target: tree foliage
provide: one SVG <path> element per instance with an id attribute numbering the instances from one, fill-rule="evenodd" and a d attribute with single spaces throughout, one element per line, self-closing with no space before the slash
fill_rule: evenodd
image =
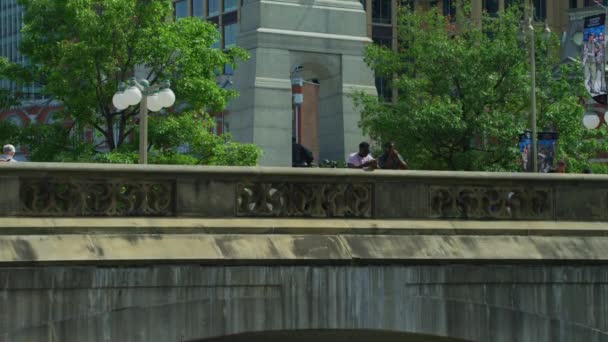
<path id="1" fill-rule="evenodd" d="M 259 148 L 251 144 L 241 144 L 230 141 L 230 135 L 218 135 L 212 132 L 213 120 L 207 115 L 197 115 L 191 112 L 187 112 L 174 115 L 152 117 L 150 121 L 149 142 L 149 164 L 160 164 L 249 166 L 256 165 L 262 153 Z M 137 163 L 139 155 L 136 150 L 137 141 L 125 144 L 119 149 L 105 153 L 97 153 L 91 144 L 84 141 L 78 131 L 77 127 L 60 124 L 31 124 L 22 128 L 3 120 L 0 124 L 0 135 L 1 141 L 10 141 L 16 144 L 26 147 L 31 161 L 45 162 L 87 162 L 133 164 Z M 134 134 L 139 134 L 136 129 Z"/>
<path id="2" fill-rule="evenodd" d="M 227 64 L 234 65 L 238 60 L 247 58 L 246 52 L 239 48 L 232 48 L 225 51 L 211 47 L 220 37 L 214 25 L 198 18 L 184 18 L 176 21 L 170 20 L 172 13 L 172 2 L 168 0 L 18 0 L 24 11 L 21 50 L 30 62 L 26 65 L 10 63 L 5 59 L 0 62 L 0 75 L 21 84 L 40 84 L 44 94 L 60 101 L 64 105 L 63 116 L 78 127 L 93 127 L 103 141 L 102 147 L 115 153 L 105 157 L 96 156 L 101 160 L 126 162 L 131 159 L 120 157 L 127 151 L 132 154 L 136 148 L 128 139 L 137 131 L 137 117 L 140 106 L 133 106 L 121 111 L 113 107 L 112 98 L 120 83 L 135 75 L 154 84 L 160 81 L 169 80 L 178 100 L 180 111 L 202 113 L 221 110 L 236 93 L 218 86 L 216 82 L 217 72 Z M 185 141 L 185 133 L 178 136 L 156 136 L 150 139 L 158 145 L 150 146 L 151 151 L 168 151 Z M 169 113 L 157 122 L 158 127 L 179 124 L 183 129 L 183 115 Z M 186 157 L 174 157 L 175 160 L 194 162 Z M 187 141 L 193 145 L 203 144 L 197 141 Z M 250 146 L 243 146 L 244 150 L 256 150 Z M 195 139 L 201 138 L 192 134 L 186 138 Z M 34 128 L 48 131 L 56 128 Z M 57 140 L 62 144 L 67 141 Z"/>
<path id="3" fill-rule="evenodd" d="M 484 16 L 481 26 L 461 19 L 456 24 L 435 11 L 414 12 L 404 9 L 399 13 L 398 41 L 400 46 L 396 51 L 377 45 L 368 46 L 365 59 L 377 75 L 388 79 L 391 86 L 397 90 L 397 96 L 392 102 L 361 94 L 355 97 L 362 111 L 361 126 L 375 139 L 382 141 L 395 141 L 400 151 L 408 157 L 410 165 L 419 169 L 480 170 L 518 170 L 521 160 L 517 148 L 517 136 L 529 127 L 530 87 L 530 70 L 528 48 L 530 37 L 522 36 L 521 25 L 522 12 L 514 7 L 495 18 Z M 545 38 L 540 25 L 535 36 L 536 49 L 537 107 L 539 130 L 559 131 L 557 158 L 567 159 L 576 170 L 582 168 L 598 148 L 597 140 L 589 139 L 599 133 L 586 131 L 581 124 L 583 109 L 579 100 L 585 93 L 578 65 L 559 65 L 558 38 L 554 35 Z"/>

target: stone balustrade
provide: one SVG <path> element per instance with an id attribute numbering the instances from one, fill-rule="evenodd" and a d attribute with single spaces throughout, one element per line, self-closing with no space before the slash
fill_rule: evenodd
<path id="1" fill-rule="evenodd" d="M 405 219 L 528 220 L 608 221 L 608 176 L 596 175 L 522 174 L 502 173 L 413 171 L 371 171 L 332 169 L 254 168 L 120 165 L 94 164 L 12 163 L 0 166 L 0 215 L 23 217 L 162 217 L 232 218 L 236 217 Z"/>

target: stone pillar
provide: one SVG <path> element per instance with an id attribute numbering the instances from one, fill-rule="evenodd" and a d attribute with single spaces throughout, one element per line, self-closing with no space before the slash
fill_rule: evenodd
<path id="1" fill-rule="evenodd" d="M 363 138 L 361 131 L 358 127 L 359 113 L 354 109 L 349 95 L 354 90 L 375 92 L 373 75 L 363 60 L 363 48 L 372 41 L 368 38 L 366 15 L 359 0 L 278 0 L 270 2 L 259 0 L 245 0 L 242 10 L 247 16 L 242 16 L 237 44 L 249 51 L 251 58 L 236 69 L 234 85 L 241 95 L 231 104 L 230 126 L 233 137 L 238 141 L 255 143 L 265 151 L 261 165 L 291 166 L 292 111 L 290 73 L 297 66 L 302 66 L 302 73 L 320 81 L 319 146 L 321 158 L 343 160 L 347 152 L 353 149 Z"/>

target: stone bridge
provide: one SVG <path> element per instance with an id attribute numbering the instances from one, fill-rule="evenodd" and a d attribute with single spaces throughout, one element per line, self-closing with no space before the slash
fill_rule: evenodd
<path id="1" fill-rule="evenodd" d="M 608 177 L 597 175 L 540 175 L 490 173 L 365 171 L 329 169 L 236 168 L 21 163 L 0 166 L 0 341 L 127 341 L 281 342 L 440 341 L 608 342 Z"/>

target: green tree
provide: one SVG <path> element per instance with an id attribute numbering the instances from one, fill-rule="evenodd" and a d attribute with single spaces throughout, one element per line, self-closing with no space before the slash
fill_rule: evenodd
<path id="1" fill-rule="evenodd" d="M 400 151 L 408 157 L 410 165 L 419 169 L 480 170 L 519 170 L 520 158 L 517 148 L 517 138 L 529 125 L 530 87 L 528 43 L 521 30 L 521 11 L 513 8 L 495 18 L 484 16 L 480 26 L 460 18 L 457 25 L 435 11 L 413 12 L 404 9 L 399 14 L 398 42 L 400 47 L 396 51 L 376 45 L 369 46 L 366 51 L 366 60 L 376 74 L 389 80 L 390 85 L 397 90 L 397 96 L 392 102 L 361 94 L 355 97 L 362 111 L 361 127 L 374 138 L 381 141 L 395 141 Z M 575 170 L 587 165 L 587 160 L 599 147 L 595 140 L 589 138 L 598 133 L 586 131 L 581 124 L 583 108 L 579 103 L 580 98 L 585 94 L 578 66 L 559 65 L 557 36 L 543 37 L 542 26 L 536 29 L 537 99 L 538 124 L 540 129 L 556 130 L 560 134 L 557 157 L 569 160 Z M 464 5 L 458 12 L 467 11 L 468 7 Z"/>
<path id="2" fill-rule="evenodd" d="M 150 121 L 150 131 L 149 136 L 151 143 L 151 162 L 161 164 L 191 164 L 245 166 L 255 165 L 261 156 L 261 150 L 252 144 L 241 144 L 230 141 L 230 135 L 217 135 L 212 132 L 215 122 L 207 115 L 198 115 L 192 112 L 186 112 L 180 115 L 152 117 Z M 179 152 L 185 148 L 187 152 Z"/>
<path id="3" fill-rule="evenodd" d="M 239 48 L 232 48 L 225 51 L 211 47 L 219 38 L 219 33 L 214 25 L 198 18 L 185 18 L 175 21 L 170 20 L 172 13 L 172 2 L 168 0 L 19 0 L 24 10 L 21 51 L 30 60 L 27 65 L 11 64 L 5 59 L 0 61 L 0 77 L 5 77 L 21 84 L 39 84 L 45 94 L 62 102 L 64 106 L 63 115 L 77 127 L 92 127 L 101 138 L 106 148 L 119 154 L 138 148 L 129 143 L 129 139 L 137 129 L 138 105 L 118 111 L 112 104 L 112 98 L 121 83 L 135 74 L 142 75 L 152 84 L 165 80 L 169 80 L 178 100 L 180 110 L 200 113 L 222 110 L 228 101 L 237 94 L 233 91 L 221 88 L 216 83 L 217 72 L 227 64 L 234 66 L 237 61 L 248 58 L 246 52 Z M 157 147 L 165 151 L 169 147 L 159 139 L 156 146 L 150 146 L 151 151 Z M 46 151 L 47 158 L 56 158 L 62 151 Z M 107 159 L 114 160 L 111 154 Z M 102 160 L 106 157 L 96 157 Z"/>
<path id="4" fill-rule="evenodd" d="M 0 112 L 1 112 L 10 108 L 13 106 L 18 104 L 18 101 L 15 96 L 9 89 L 4 88 L 0 88 Z"/>

